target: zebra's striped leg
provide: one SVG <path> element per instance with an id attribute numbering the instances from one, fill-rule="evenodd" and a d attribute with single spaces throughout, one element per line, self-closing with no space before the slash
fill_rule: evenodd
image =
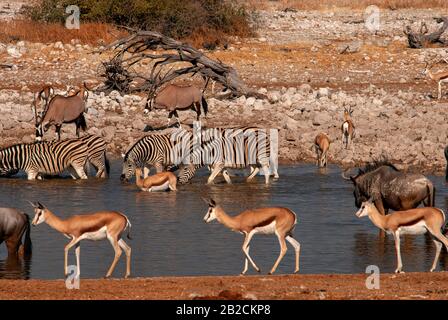
<path id="1" fill-rule="evenodd" d="M 207 184 L 212 184 L 217 175 L 219 175 L 223 168 L 220 166 L 215 166 L 212 170 L 211 174 L 208 179 Z"/>
<path id="2" fill-rule="evenodd" d="M 38 172 L 30 171 L 28 172 L 27 173 L 27 179 L 30 180 L 35 180 L 37 175 L 38 175 Z"/>
<path id="3" fill-rule="evenodd" d="M 227 170 L 223 170 L 222 174 L 225 180 L 228 184 L 231 184 L 232 182 L 229 174 Z"/>
<path id="4" fill-rule="evenodd" d="M 73 167 L 77 174 L 81 179 L 88 179 L 88 178 L 84 170 L 83 166 L 79 167 L 77 166 L 73 166 Z"/>
<path id="5" fill-rule="evenodd" d="M 262 167 L 264 172 L 265 178 L 265 184 L 269 184 L 269 180 L 270 176 L 269 167 L 268 165 L 263 165 L 263 167 Z"/>
<path id="6" fill-rule="evenodd" d="M 255 167 L 255 168 L 251 166 L 251 174 L 248 176 L 247 181 L 251 181 L 258 173 L 259 172 L 259 168 L 257 167 Z"/>

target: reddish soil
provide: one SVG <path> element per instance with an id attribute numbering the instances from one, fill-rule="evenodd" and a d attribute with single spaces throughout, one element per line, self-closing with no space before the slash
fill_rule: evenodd
<path id="1" fill-rule="evenodd" d="M 289 275 L 267 276 L 248 276 L 168 277 L 102 280 L 81 280 L 80 290 L 67 290 L 63 280 L 0 280 L 0 299 L 80 299 L 85 300 L 108 299 L 130 299 L 134 300 L 157 299 L 303 299 L 331 299 L 335 300 L 346 299 L 448 299 L 448 273 L 444 272 L 428 273 L 382 274 L 380 278 L 380 290 L 368 290 L 365 285 L 367 274 L 345 275 Z"/>

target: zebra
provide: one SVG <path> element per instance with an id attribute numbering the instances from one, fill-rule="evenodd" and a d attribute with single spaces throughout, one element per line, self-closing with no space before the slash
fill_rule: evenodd
<path id="1" fill-rule="evenodd" d="M 129 181 L 133 176 L 137 167 L 146 167 L 144 166 L 154 167 L 158 173 L 163 171 L 166 168 L 177 168 L 177 166 L 184 157 L 183 152 L 191 147 L 191 133 L 182 129 L 175 129 L 170 133 L 161 134 L 155 133 L 144 136 L 132 145 L 123 157 L 123 162 L 122 173 L 120 177 L 120 181 Z"/>
<path id="2" fill-rule="evenodd" d="M 178 177 L 179 183 L 186 183 L 193 177 L 197 169 L 207 164 L 212 171 L 208 179 L 208 184 L 212 183 L 218 174 L 222 173 L 227 183 L 232 183 L 226 168 L 231 168 L 242 169 L 250 166 L 250 174 L 247 178 L 247 181 L 252 180 L 259 171 L 261 167 L 265 176 L 265 183 L 268 184 L 270 173 L 271 147 L 270 142 L 265 131 L 260 128 L 254 127 L 245 127 L 244 126 L 231 128 L 212 128 L 202 131 L 201 140 L 201 147 L 193 150 L 190 160 L 190 164 L 186 165 L 182 165 Z M 277 170 L 276 161 L 274 161 L 272 169 L 275 178 L 279 178 Z M 276 155 L 275 151 L 272 155 L 273 160 Z"/>
<path id="3" fill-rule="evenodd" d="M 105 141 L 102 137 L 93 135 L 87 135 L 78 139 L 86 144 L 88 149 L 87 160 L 88 160 L 86 164 L 91 163 L 97 171 L 96 176 L 98 178 L 105 178 L 109 176 L 110 170 L 110 164 L 106 154 L 106 148 L 107 146 Z"/>
<path id="4" fill-rule="evenodd" d="M 51 142 L 25 143 L 13 145 L 0 150 L 0 174 L 6 174 L 10 172 L 17 172 L 17 170 L 22 170 L 26 172 L 28 180 L 35 180 L 40 175 L 52 175 L 59 174 L 66 170 L 69 170 L 73 178 L 76 178 L 75 174 L 82 179 L 88 179 L 84 169 L 87 160 L 88 148 L 86 143 L 77 139 L 57 142 Z"/>

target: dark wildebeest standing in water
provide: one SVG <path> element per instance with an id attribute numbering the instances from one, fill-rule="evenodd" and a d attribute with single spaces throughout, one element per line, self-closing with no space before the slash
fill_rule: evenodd
<path id="1" fill-rule="evenodd" d="M 172 118 L 174 115 L 179 123 L 180 123 L 177 110 L 184 110 L 191 109 L 196 111 L 198 122 L 201 114 L 201 107 L 206 117 L 208 110 L 208 105 L 203 95 L 203 92 L 198 88 L 194 86 L 180 86 L 173 84 L 169 84 L 156 95 L 153 100 L 151 96 L 147 102 L 145 109 L 145 114 L 149 113 L 153 108 L 158 109 L 165 109 L 169 112 L 168 117 L 168 126 Z"/>
<path id="2" fill-rule="evenodd" d="M 60 140 L 60 132 L 61 128 L 64 123 L 76 123 L 76 134 L 79 138 L 79 131 L 81 128 L 84 132 L 87 128 L 86 121 L 84 115 L 88 93 L 85 87 L 82 87 L 76 94 L 66 97 L 61 95 L 57 95 L 52 98 L 48 104 L 48 106 L 43 114 L 39 116 L 35 112 L 36 122 L 36 141 L 41 141 L 44 133 L 53 125 L 56 127 L 56 132 L 58 136 L 58 140 Z"/>
<path id="3" fill-rule="evenodd" d="M 423 175 L 417 174 L 400 172 L 395 166 L 386 161 L 377 161 L 366 166 L 360 169 L 357 175 L 345 179 L 350 179 L 353 183 L 355 187 L 354 194 L 356 207 L 360 208 L 361 204 L 371 198 L 375 199 L 375 205 L 382 215 L 387 214 L 389 209 L 396 211 L 406 210 L 416 208 L 419 204 L 423 202 L 424 206 L 433 207 L 435 199 L 435 188 L 432 182 Z"/>
<path id="4" fill-rule="evenodd" d="M 0 243 L 5 242 L 8 252 L 8 257 L 18 257 L 20 248 L 22 244 L 22 238 L 23 240 L 23 250 L 24 256 L 29 256 L 31 253 L 30 224 L 28 215 L 19 211 L 19 210 L 12 208 L 0 208 Z"/>

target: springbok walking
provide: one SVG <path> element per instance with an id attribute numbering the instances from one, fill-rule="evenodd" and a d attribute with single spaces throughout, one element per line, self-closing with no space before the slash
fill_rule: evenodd
<path id="1" fill-rule="evenodd" d="M 355 135 L 355 127 L 353 121 L 351 117 L 353 113 L 353 111 L 351 107 L 348 109 L 344 107 L 344 121 L 342 125 L 341 124 L 342 138 L 342 144 L 345 144 L 345 148 L 348 149 L 348 147 L 352 142 L 353 139 Z"/>
<path id="2" fill-rule="evenodd" d="M 65 276 L 67 276 L 68 252 L 74 245 L 77 263 L 77 277 L 80 277 L 80 241 L 85 239 L 96 241 L 107 238 L 110 242 L 115 252 L 114 259 L 106 275 L 106 278 L 110 277 L 114 270 L 123 250 L 126 255 L 126 278 L 130 276 L 131 256 L 131 249 L 121 237 L 126 228 L 128 228 L 127 238 L 130 239 L 130 232 L 131 224 L 127 217 L 122 213 L 115 211 L 102 211 L 90 214 L 82 215 L 75 215 L 65 220 L 61 219 L 39 202 L 32 204 L 35 214 L 32 224 L 35 226 L 44 222 L 54 229 L 62 233 L 72 240 L 65 246 L 64 253 L 64 270 Z"/>
<path id="3" fill-rule="evenodd" d="M 330 139 L 327 134 L 323 133 L 319 133 L 316 137 L 314 143 L 315 150 L 317 158 L 316 163 L 320 168 L 328 166 L 327 165 L 327 154 L 331 143 Z"/>
<path id="4" fill-rule="evenodd" d="M 198 88 L 194 86 L 180 86 L 173 84 L 169 84 L 156 95 L 154 99 L 150 97 L 147 102 L 145 109 L 145 114 L 149 113 L 153 108 L 158 109 L 164 109 L 168 111 L 168 125 L 169 125 L 173 116 L 175 116 L 179 125 L 180 123 L 177 110 L 184 110 L 191 109 L 196 111 L 198 122 L 201 114 L 201 108 L 206 116 L 208 111 L 208 105 L 203 95 L 203 92 Z"/>
<path id="5" fill-rule="evenodd" d="M 143 191 L 149 192 L 158 191 L 164 191 L 168 190 L 176 191 L 177 177 L 171 172 L 167 171 L 154 174 L 154 175 L 142 178 L 142 169 L 137 167 L 135 171 L 136 177 L 136 185 Z"/>
<path id="6" fill-rule="evenodd" d="M 40 116 L 36 113 L 36 120 L 35 124 L 36 130 L 36 141 L 41 141 L 45 132 L 52 126 L 54 125 L 58 136 L 58 140 L 60 140 L 60 131 L 63 124 L 68 123 L 76 123 L 76 134 L 78 138 L 80 129 L 85 131 L 87 127 L 86 121 L 84 115 L 88 94 L 85 84 L 76 94 L 69 96 L 56 95 L 50 100 L 46 109 Z"/>
<path id="7" fill-rule="evenodd" d="M 448 83 L 448 71 L 446 71 L 434 73 L 430 72 L 433 65 L 428 65 L 430 64 L 426 63 L 424 72 L 422 73 L 428 76 L 433 80 L 438 83 L 438 99 L 439 101 L 442 97 L 442 84 L 444 83 Z"/>
<path id="8" fill-rule="evenodd" d="M 31 255 L 32 245 L 30 235 L 30 224 L 28 215 L 14 208 L 0 208 L 0 244 L 5 241 L 8 253 L 8 257 L 18 257 L 21 247 L 23 248 L 23 252 L 25 256 Z"/>
<path id="9" fill-rule="evenodd" d="M 269 274 L 273 274 L 287 251 L 286 240 L 294 247 L 296 256 L 295 265 L 295 273 L 299 271 L 299 266 L 300 246 L 299 242 L 294 239 L 292 232 L 297 222 L 297 218 L 295 213 L 289 209 L 280 207 L 261 208 L 244 211 L 238 215 L 233 217 L 228 215 L 221 206 L 217 205 L 212 198 L 208 201 L 204 200 L 210 205 L 204 219 L 205 223 L 209 223 L 215 219 L 233 231 L 239 232 L 245 235 L 245 239 L 242 248 L 242 250 L 246 258 L 244 268 L 241 274 L 244 275 L 248 269 L 249 261 L 256 271 L 260 273 L 260 269 L 255 263 L 249 255 L 250 242 L 252 238 L 256 233 L 267 234 L 275 234 L 278 238 L 281 250 L 279 256 Z"/>
<path id="10" fill-rule="evenodd" d="M 436 246 L 436 252 L 432 266 L 430 270 L 431 272 L 435 270 L 443 244 L 448 251 L 448 239 L 442 234 L 445 223 L 445 215 L 443 211 L 437 208 L 431 207 L 417 208 L 404 211 L 397 211 L 385 216 L 380 213 L 371 198 L 367 201 L 362 203 L 361 208 L 356 212 L 356 216 L 360 218 L 365 216 L 369 217 L 373 224 L 382 230 L 393 234 L 395 242 L 395 246 L 397 258 L 397 264 L 396 273 L 402 272 L 402 262 L 400 248 L 400 234 L 423 234 L 429 231 L 434 238 L 433 240 Z"/>

